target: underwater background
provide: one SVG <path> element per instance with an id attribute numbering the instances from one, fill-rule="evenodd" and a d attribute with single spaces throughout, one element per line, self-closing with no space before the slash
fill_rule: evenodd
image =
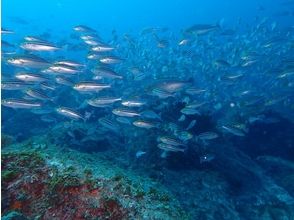
<path id="1" fill-rule="evenodd" d="M 294 220 L 294 0 L 222 0 L 149 1 L 79 0 L 2 0 L 1 31 L 1 213 L 2 219 L 111 219 L 115 220 L 124 219 L 195 219 Z"/>

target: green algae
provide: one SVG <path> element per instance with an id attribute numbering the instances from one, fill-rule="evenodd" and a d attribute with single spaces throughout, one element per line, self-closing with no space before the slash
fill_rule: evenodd
<path id="1" fill-rule="evenodd" d="M 56 190 L 57 188 L 70 187 L 80 186 L 81 184 L 79 177 L 70 172 L 73 170 L 71 169 L 67 169 L 65 172 L 61 173 L 55 170 L 55 174 L 49 179 L 48 185 L 50 190 Z"/>
<path id="2" fill-rule="evenodd" d="M 2 165 L 5 166 L 5 162 L 8 161 L 12 161 L 14 162 L 10 163 L 13 167 L 20 167 L 31 168 L 31 169 L 45 165 L 45 161 L 43 156 L 39 153 L 35 151 L 22 151 L 24 152 L 19 152 L 15 153 L 15 152 L 2 153 Z"/>
<path id="3" fill-rule="evenodd" d="M 13 180 L 18 176 L 19 172 L 18 172 L 14 170 L 2 170 L 1 175 L 2 181 L 9 182 Z"/>
<path id="4" fill-rule="evenodd" d="M 2 168 L 1 177 L 4 182 L 8 182 L 13 180 L 18 176 L 23 173 L 23 169 L 28 169 L 32 170 L 36 168 L 41 167 L 45 165 L 45 161 L 43 157 L 40 153 L 34 151 L 28 152 L 29 151 L 24 151 L 22 152 L 14 152 L 2 153 L 1 162 Z"/>

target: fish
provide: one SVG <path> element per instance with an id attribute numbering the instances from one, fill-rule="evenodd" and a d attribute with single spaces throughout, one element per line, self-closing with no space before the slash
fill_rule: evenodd
<path id="1" fill-rule="evenodd" d="M 190 34 L 203 35 L 219 30 L 220 30 L 220 26 L 218 25 L 202 24 L 196 24 L 186 29 L 185 32 Z"/>
<path id="2" fill-rule="evenodd" d="M 157 86 L 157 88 L 159 88 L 167 92 L 172 93 L 178 92 L 182 90 L 191 84 L 189 82 L 179 81 L 166 81 Z"/>
<path id="3" fill-rule="evenodd" d="M 42 104 L 39 102 L 31 101 L 20 99 L 8 98 L 10 99 L 2 99 L 1 105 L 2 104 L 4 106 L 16 109 L 27 109 L 38 108 L 42 107 Z"/>
<path id="4" fill-rule="evenodd" d="M 16 79 L 27 82 L 43 82 L 48 81 L 48 78 L 45 77 L 39 74 L 34 73 L 20 72 L 15 75 L 15 77 Z"/>
<path id="5" fill-rule="evenodd" d="M 179 140 L 173 138 L 168 136 L 162 136 L 158 138 L 159 141 L 167 145 L 176 146 L 187 146 Z"/>
<path id="6" fill-rule="evenodd" d="M 154 123 L 148 121 L 142 120 L 137 120 L 133 122 L 133 125 L 137 127 L 142 128 L 149 129 L 157 127 Z"/>
<path id="7" fill-rule="evenodd" d="M 56 137 L 62 141 L 63 134 L 79 146 L 98 143 L 103 139 L 111 146 L 131 146 L 126 152 L 131 155 L 142 150 L 147 162 L 152 157 L 151 162 L 156 164 L 156 154 L 149 154 L 153 145 L 163 150 L 163 157 L 169 156 L 168 164 L 159 163 L 163 166 L 187 159 L 186 155 L 168 154 L 172 152 L 185 152 L 191 145 L 191 152 L 203 163 L 211 162 L 218 154 L 211 151 L 224 144 L 229 154 L 223 154 L 221 160 L 231 157 L 231 144 L 226 145 L 230 141 L 239 137 L 251 138 L 247 128 L 258 126 L 281 126 L 284 121 L 293 119 L 294 58 L 293 53 L 293 36 L 294 26 L 288 22 L 284 23 L 257 11 L 260 14 L 249 23 L 241 19 L 223 25 L 222 22 L 181 26 L 171 29 L 163 27 L 150 27 L 138 33 L 130 31 L 120 35 L 124 30 L 114 30 L 108 34 L 99 26 L 99 31 L 85 25 L 74 25 L 69 29 L 62 29 L 62 25 L 55 29 L 49 30 L 47 26 L 39 27 L 36 22 L 28 22 L 26 27 L 13 26 L 14 31 L 2 28 L 2 90 L 3 122 L 13 124 L 17 120 L 26 120 L 32 116 L 37 122 L 54 130 L 61 128 L 67 131 L 60 131 Z M 289 19 L 293 13 L 290 9 L 281 9 Z M 58 114 L 70 120 L 77 120 L 77 122 L 64 122 Z M 33 33 L 26 36 L 22 28 Z M 234 138 L 219 138 L 227 135 Z M 210 140 L 214 143 L 207 147 Z M 145 151 L 148 144 L 151 148 Z M 47 30 L 43 34 L 40 30 Z M 122 147 L 116 151 L 126 149 Z"/>
<path id="8" fill-rule="evenodd" d="M 23 90 L 29 88 L 27 87 L 32 87 L 34 84 L 26 82 L 13 80 L 9 80 L 11 81 L 2 81 L 1 84 L 1 89 L 4 90 Z"/>
<path id="9" fill-rule="evenodd" d="M 44 70 L 41 71 L 44 73 L 54 73 L 71 74 L 76 74 L 82 71 L 72 66 L 63 64 L 53 64 L 53 65 Z"/>
<path id="10" fill-rule="evenodd" d="M 101 84 L 93 82 L 81 82 L 76 84 L 72 87 L 77 91 L 82 92 L 98 92 L 104 89 L 110 88 L 112 86 L 108 84 Z"/>
<path id="11" fill-rule="evenodd" d="M 78 32 L 85 32 L 88 33 L 86 32 L 90 33 L 97 32 L 95 30 L 85 25 L 78 25 L 76 26 L 72 29 Z"/>
<path id="12" fill-rule="evenodd" d="M 97 45 L 99 46 L 95 46 L 91 48 L 92 51 L 97 52 L 109 52 L 114 50 L 116 48 L 106 45 Z"/>
<path id="13" fill-rule="evenodd" d="M 245 135 L 245 134 L 242 130 L 232 126 L 223 125 L 222 128 L 223 130 L 236 136 L 244 137 Z"/>
<path id="14" fill-rule="evenodd" d="M 54 84 L 50 83 L 49 83 L 45 81 L 46 82 L 42 82 L 41 81 L 40 86 L 43 90 L 49 90 L 53 91 L 56 90 L 56 86 Z"/>
<path id="15" fill-rule="evenodd" d="M 181 110 L 180 112 L 186 115 L 197 115 L 195 114 L 200 115 L 200 113 L 197 109 L 190 107 L 186 107 L 182 109 Z"/>
<path id="16" fill-rule="evenodd" d="M 166 151 L 177 152 L 185 152 L 185 149 L 178 146 L 165 144 L 166 143 L 160 143 L 156 146 L 162 150 Z"/>
<path id="17" fill-rule="evenodd" d="M 52 101 L 52 98 L 49 97 L 40 90 L 36 89 L 27 89 L 25 93 L 30 96 L 36 99 L 41 100 L 45 100 L 49 101 L 48 100 Z"/>
<path id="18" fill-rule="evenodd" d="M 84 67 L 85 65 L 80 63 L 76 61 L 68 60 L 62 60 L 54 62 L 54 65 L 63 65 L 72 67 L 76 68 L 80 67 Z"/>
<path id="19" fill-rule="evenodd" d="M 98 60 L 104 57 L 103 56 L 103 55 L 95 53 L 90 53 L 87 55 L 87 59 L 94 60 Z"/>
<path id="20" fill-rule="evenodd" d="M 101 124 L 103 127 L 108 129 L 109 130 L 113 131 L 117 133 L 120 131 L 120 128 L 118 124 L 114 121 L 104 117 L 105 118 L 101 118 L 98 120 L 99 124 Z"/>
<path id="21" fill-rule="evenodd" d="M 141 107 L 147 104 L 146 103 L 145 101 L 135 100 L 124 100 L 120 103 L 124 106 L 129 107 Z"/>
<path id="22" fill-rule="evenodd" d="M 184 39 L 182 40 L 177 44 L 180 46 L 186 45 L 190 42 L 189 41 L 188 39 Z"/>
<path id="23" fill-rule="evenodd" d="M 206 102 L 200 102 L 195 101 L 188 103 L 185 107 L 185 108 L 189 108 L 196 109 L 203 106 L 204 105 L 208 103 Z"/>
<path id="24" fill-rule="evenodd" d="M 189 132 L 185 131 L 181 131 L 181 132 L 176 133 L 176 137 L 180 140 L 185 142 L 193 138 L 193 135 Z"/>
<path id="25" fill-rule="evenodd" d="M 187 127 L 186 130 L 190 130 L 191 129 L 196 125 L 197 121 L 196 120 L 192 120 Z"/>
<path id="26" fill-rule="evenodd" d="M 58 84 L 72 87 L 74 84 L 73 80 L 72 82 L 71 79 L 68 78 L 63 76 L 56 76 L 55 79 L 56 83 Z"/>
<path id="27" fill-rule="evenodd" d="M 212 140 L 218 138 L 219 136 L 217 133 L 213 132 L 205 132 L 201 133 L 197 135 L 197 139 L 204 140 Z"/>
<path id="28" fill-rule="evenodd" d="M 28 36 L 24 37 L 24 40 L 28 42 L 36 42 L 45 43 L 49 43 L 47 41 L 39 37 L 35 36 Z"/>
<path id="29" fill-rule="evenodd" d="M 111 97 L 98 97 L 100 98 L 96 98 L 87 100 L 87 103 L 92 106 L 97 107 L 105 107 L 113 104 L 114 103 L 122 100 L 121 98 Z"/>
<path id="30" fill-rule="evenodd" d="M 40 57 L 33 55 L 16 55 L 18 56 L 14 56 L 7 59 L 7 63 L 14 66 L 28 68 L 34 68 L 39 69 L 48 67 L 50 64 L 48 61 Z"/>
<path id="31" fill-rule="evenodd" d="M 88 35 L 85 35 L 81 36 L 81 38 L 84 42 L 85 43 L 88 45 L 93 46 L 97 46 L 103 44 L 100 42 L 100 38 L 96 35 L 91 34 L 93 35 L 86 34 Z"/>
<path id="32" fill-rule="evenodd" d="M 52 44 L 41 42 L 31 41 L 29 42 L 25 42 L 20 45 L 21 48 L 25 50 L 34 51 L 54 51 L 62 49 Z"/>
<path id="33" fill-rule="evenodd" d="M 154 88 L 153 90 L 152 88 L 152 93 L 150 93 L 154 96 L 156 96 L 161 99 L 165 99 L 170 97 L 174 97 L 174 94 L 166 91 L 162 89 L 158 88 Z"/>
<path id="34" fill-rule="evenodd" d="M 168 40 L 164 39 L 158 39 L 157 42 L 157 47 L 160 48 L 164 48 L 168 47 L 169 43 Z"/>
<path id="35" fill-rule="evenodd" d="M 81 120 L 85 121 L 85 120 L 82 115 L 78 112 L 72 109 L 65 107 L 58 107 L 57 109 L 56 107 L 56 112 L 61 115 L 74 120 Z"/>
<path id="36" fill-rule="evenodd" d="M 112 113 L 118 116 L 125 117 L 133 117 L 140 116 L 140 113 L 137 112 L 129 109 L 121 108 L 116 108 L 112 110 Z"/>
<path id="37" fill-rule="evenodd" d="M 14 34 L 14 31 L 1 27 L 1 34 Z"/>
<path id="38" fill-rule="evenodd" d="M 185 91 L 187 94 L 192 95 L 198 95 L 206 92 L 208 90 L 204 89 L 200 89 L 195 87 L 188 87 L 190 88 L 186 88 Z"/>
<path id="39" fill-rule="evenodd" d="M 123 79 L 123 77 L 119 75 L 114 71 L 111 69 L 107 67 L 98 67 L 94 69 L 92 69 L 92 72 L 96 75 L 101 76 L 101 78 L 119 79 Z"/>
<path id="40" fill-rule="evenodd" d="M 118 64 L 122 62 L 124 60 L 120 58 L 115 56 L 105 56 L 107 57 L 103 57 L 99 59 L 100 62 L 104 64 Z"/>

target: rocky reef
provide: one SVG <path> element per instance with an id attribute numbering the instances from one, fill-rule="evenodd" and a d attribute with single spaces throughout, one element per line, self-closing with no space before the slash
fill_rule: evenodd
<path id="1" fill-rule="evenodd" d="M 2 152 L 2 215 L 3 219 L 102 219 L 189 219 L 188 215 L 183 211 L 179 204 L 168 191 L 164 190 L 161 186 L 145 178 L 145 179 L 120 169 L 114 165 L 98 159 L 95 162 L 95 157 L 87 154 L 80 154 L 79 152 L 62 150 L 46 143 L 39 138 L 25 142 L 21 144 L 12 145 Z"/>
<path id="2" fill-rule="evenodd" d="M 3 136 L 8 140 L 2 150 L 2 219 L 9 219 L 139 219 L 175 219 L 204 219 L 260 220 L 258 219 L 274 220 L 278 219 L 289 220 L 294 219 L 294 192 L 293 183 L 294 163 L 290 160 L 272 155 L 259 155 L 254 158 L 247 155 L 238 145 L 218 143 L 214 143 L 209 147 L 218 155 L 213 162 L 200 164 L 192 147 L 187 153 L 171 153 L 165 158 L 160 158 L 160 151 L 150 143 L 150 149 L 146 149 L 147 154 L 137 159 L 135 155 L 140 141 L 133 145 L 124 143 L 125 140 L 116 137 L 112 139 L 122 144 L 112 145 L 100 135 L 93 135 L 96 139 L 91 138 L 91 129 L 85 127 L 81 124 L 66 124 L 60 124 L 44 135 L 38 135 L 21 142 L 15 142 L 10 136 Z"/>

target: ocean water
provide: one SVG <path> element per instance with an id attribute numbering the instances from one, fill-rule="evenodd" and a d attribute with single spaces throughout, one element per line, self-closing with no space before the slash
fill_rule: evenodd
<path id="1" fill-rule="evenodd" d="M 294 219 L 294 0 L 258 0 L 240 1 L 226 0 L 170 1 L 56 0 L 38 1 L 2 0 L 1 23 L 1 215 L 4 219 L 195 219 Z"/>

